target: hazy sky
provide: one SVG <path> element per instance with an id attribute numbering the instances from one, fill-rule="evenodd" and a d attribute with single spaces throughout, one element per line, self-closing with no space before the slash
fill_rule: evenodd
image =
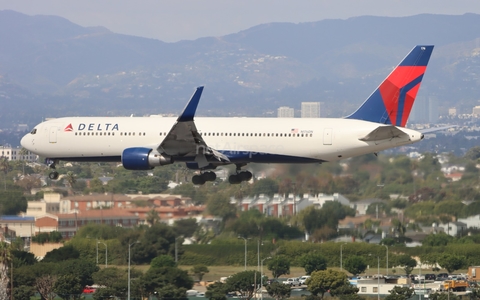
<path id="1" fill-rule="evenodd" d="M 446 14 L 463 14 L 468 12 L 480 14 L 480 0 L 474 0 L 287 0 L 136 0 L 0 0 L 0 10 L 9 9 L 30 15 L 40 14 L 61 16 L 81 26 L 104 26 L 114 32 L 157 39 L 168 42 L 173 42 L 185 39 L 189 40 L 207 36 L 220 36 L 241 31 L 260 24 L 274 22 L 291 22 L 296 23 L 317 21 L 325 19 L 345 19 L 350 17 L 367 15 L 382 16 L 407 16 L 423 13 Z"/>

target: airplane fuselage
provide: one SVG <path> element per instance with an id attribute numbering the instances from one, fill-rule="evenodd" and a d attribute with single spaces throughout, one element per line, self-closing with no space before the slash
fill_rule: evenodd
<path id="1" fill-rule="evenodd" d="M 409 129 L 401 128 L 407 135 L 372 141 L 360 140 L 382 124 L 352 119 L 314 118 L 309 119 L 295 118 L 206 118 L 197 117 L 195 122 L 198 132 L 207 144 L 227 156 L 231 163 L 253 162 L 264 163 L 310 163 L 332 161 L 379 151 L 416 142 L 422 138 L 422 133 Z M 156 149 L 169 132 L 176 120 L 175 118 L 151 116 L 153 117 L 73 117 L 53 119 L 35 126 L 34 133 L 27 134 L 21 141 L 22 146 L 43 157 L 69 161 L 121 161 L 122 152 L 127 148 L 140 147 Z M 174 161 L 193 161 L 195 157 L 176 155 Z"/>

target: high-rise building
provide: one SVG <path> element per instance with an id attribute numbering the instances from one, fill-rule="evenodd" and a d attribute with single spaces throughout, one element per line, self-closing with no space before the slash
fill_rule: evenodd
<path id="1" fill-rule="evenodd" d="M 475 106 L 472 111 L 472 114 L 476 116 L 480 116 L 480 106 Z"/>
<path id="2" fill-rule="evenodd" d="M 439 118 L 438 105 L 438 99 L 434 96 L 418 96 L 412 108 L 408 123 L 428 123 L 433 124 L 437 123 Z"/>
<path id="3" fill-rule="evenodd" d="M 301 117 L 304 118 L 319 118 L 320 116 L 320 102 L 302 102 L 301 105 Z"/>
<path id="4" fill-rule="evenodd" d="M 287 107 L 285 106 L 281 106 L 283 107 L 279 107 L 277 111 L 277 117 L 280 118 L 293 118 L 294 116 L 294 108 Z"/>
<path id="5" fill-rule="evenodd" d="M 455 117 L 457 115 L 457 111 L 455 107 L 451 108 L 449 108 L 448 111 L 448 115 L 452 117 Z"/>

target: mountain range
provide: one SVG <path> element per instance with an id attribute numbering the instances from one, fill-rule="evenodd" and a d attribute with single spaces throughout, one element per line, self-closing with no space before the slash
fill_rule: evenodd
<path id="1" fill-rule="evenodd" d="M 469 113 L 478 102 L 480 87 L 480 33 L 477 29 L 480 22 L 480 14 L 451 15 L 424 14 L 406 17 L 379 17 L 369 16 L 295 24 L 291 23 L 273 23 L 259 25 L 240 32 L 218 37 L 211 37 L 168 43 L 157 40 L 114 33 L 103 27 L 83 27 L 57 16 L 30 16 L 4 9 L 0 15 L 0 128 L 8 128 L 20 123 L 33 125 L 45 118 L 78 115 L 114 116 L 119 115 L 178 114 L 197 86 L 206 85 L 198 111 L 199 116 L 276 116 L 276 109 L 280 106 L 300 107 L 300 101 L 322 101 L 322 117 L 348 115 L 368 96 L 399 61 L 417 44 L 434 44 L 435 48 L 419 94 L 425 97 L 436 97 L 440 113 L 445 113 L 449 107 L 456 107 L 459 112 Z"/>

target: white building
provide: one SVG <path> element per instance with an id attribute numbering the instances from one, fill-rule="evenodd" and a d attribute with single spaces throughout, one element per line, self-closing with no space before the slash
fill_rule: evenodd
<path id="1" fill-rule="evenodd" d="M 441 224 L 437 226 L 443 228 L 445 233 L 452 236 L 456 237 L 457 236 L 462 236 L 466 234 L 467 234 L 467 226 L 465 223 L 461 222 L 448 222 L 450 223 L 442 224 Z"/>
<path id="2" fill-rule="evenodd" d="M 319 118 L 320 116 L 320 102 L 302 102 L 301 105 L 301 117 L 304 118 Z"/>
<path id="3" fill-rule="evenodd" d="M 277 117 L 280 118 L 293 118 L 294 116 L 294 108 L 287 107 L 285 106 L 281 106 L 283 107 L 279 107 L 277 111 Z"/>
<path id="4" fill-rule="evenodd" d="M 19 161 L 21 160 L 33 162 L 33 161 L 37 161 L 38 157 L 37 155 L 32 153 L 29 151 L 25 150 L 25 154 L 21 152 L 22 148 L 18 147 L 2 146 L 0 148 L 0 157 L 4 157 L 8 159 L 6 160 L 13 161 Z"/>
<path id="5" fill-rule="evenodd" d="M 459 218 L 458 221 L 463 223 L 467 225 L 465 226 L 468 228 L 480 228 L 480 215 L 474 215 L 476 216 L 472 216 L 465 218 Z"/>

